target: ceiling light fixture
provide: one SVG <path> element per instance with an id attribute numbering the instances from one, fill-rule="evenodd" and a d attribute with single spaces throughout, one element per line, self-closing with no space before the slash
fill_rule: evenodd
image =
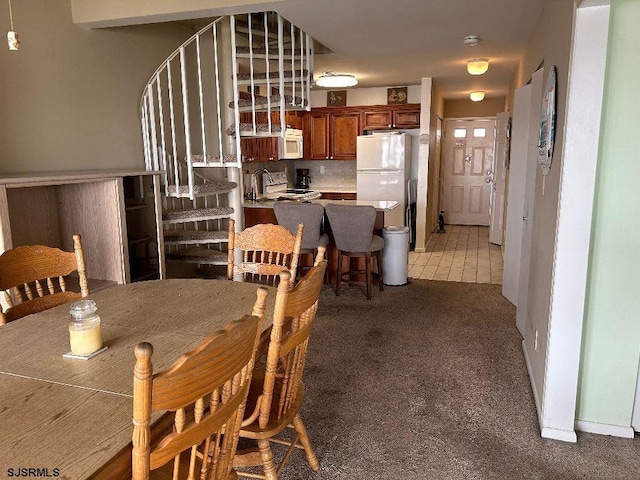
<path id="1" fill-rule="evenodd" d="M 465 36 L 463 41 L 465 46 L 474 46 L 478 44 L 479 42 L 479 37 L 476 35 L 468 35 L 466 36 Z"/>
<path id="2" fill-rule="evenodd" d="M 467 62 L 467 70 L 469 74 L 474 75 L 482 75 L 488 70 L 489 66 L 489 60 L 484 58 L 480 58 L 478 59 L 472 59 Z"/>
<path id="3" fill-rule="evenodd" d="M 358 81 L 354 75 L 346 74 L 339 74 L 332 72 L 324 72 L 315 82 L 316 85 L 322 87 L 338 88 L 343 87 L 349 87 L 357 85 Z"/>
<path id="4" fill-rule="evenodd" d="M 9 50 L 15 51 L 19 50 L 20 44 L 18 34 L 14 31 L 13 16 L 12 9 L 11 0 L 8 0 L 9 13 L 10 21 L 10 28 L 11 30 L 7 32 L 7 41 Z"/>
<path id="5" fill-rule="evenodd" d="M 474 92 L 470 92 L 470 97 L 471 101 L 478 102 L 482 101 L 484 99 L 485 93 L 484 91 L 472 91 Z"/>

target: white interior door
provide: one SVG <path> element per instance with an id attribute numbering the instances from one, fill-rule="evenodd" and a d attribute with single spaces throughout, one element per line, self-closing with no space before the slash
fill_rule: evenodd
<path id="1" fill-rule="evenodd" d="M 445 120 L 445 132 L 443 174 L 443 209 L 445 213 L 445 219 L 448 224 L 465 225 L 489 225 L 489 212 L 493 158 L 495 118 L 475 120 Z"/>
<path id="2" fill-rule="evenodd" d="M 515 92 L 512 125 L 509 182 L 509 189 L 507 201 L 507 210 L 505 230 L 505 240 L 503 264 L 503 282 L 502 293 L 512 304 L 517 305 L 520 276 L 520 257 L 522 246 L 522 240 L 524 209 L 524 195 L 526 179 L 526 163 L 530 132 L 529 128 L 531 107 L 531 84 L 518 88 Z M 524 328 L 519 331 L 524 337 Z"/>
<path id="3" fill-rule="evenodd" d="M 525 330 L 529 269 L 529 261 L 531 246 L 531 230 L 533 223 L 533 199 L 537 161 L 537 148 L 539 116 L 542 93 L 543 70 L 541 69 L 534 74 L 531 83 L 515 90 L 511 136 L 511 150 L 509 170 L 509 181 L 505 235 L 503 285 L 502 294 L 517 307 L 516 325 L 523 336 Z"/>
<path id="4" fill-rule="evenodd" d="M 501 112 L 496 115 L 496 149 L 494 158 L 493 177 L 490 207 L 490 217 L 489 242 L 498 245 L 502 245 L 504 211 L 507 162 L 509 154 L 510 128 L 510 116 L 509 112 Z"/>
<path id="5" fill-rule="evenodd" d="M 531 84 L 531 100 L 529 141 L 526 162 L 526 176 L 523 207 L 523 219 L 522 246 L 520 256 L 520 275 L 516 311 L 516 325 L 520 332 L 524 335 L 528 312 L 529 277 L 531 258 L 531 245 L 533 230 L 534 202 L 536 179 L 538 169 L 538 146 L 540 112 L 543 90 L 543 69 L 539 69 L 532 77 Z"/>

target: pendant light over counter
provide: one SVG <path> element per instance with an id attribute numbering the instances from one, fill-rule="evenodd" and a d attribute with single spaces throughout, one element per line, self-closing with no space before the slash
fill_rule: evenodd
<path id="1" fill-rule="evenodd" d="M 9 50 L 14 51 L 19 50 L 20 45 L 18 33 L 14 31 L 13 16 L 11 1 L 12 0 L 8 0 L 9 13 L 10 23 L 10 30 L 7 34 L 7 41 Z"/>

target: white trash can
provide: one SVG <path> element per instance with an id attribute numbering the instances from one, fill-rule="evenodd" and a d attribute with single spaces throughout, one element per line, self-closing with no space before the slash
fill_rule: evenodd
<path id="1" fill-rule="evenodd" d="M 407 284 L 408 276 L 409 227 L 389 226 L 382 229 L 382 236 L 385 243 L 382 256 L 384 283 L 386 285 L 403 285 Z"/>

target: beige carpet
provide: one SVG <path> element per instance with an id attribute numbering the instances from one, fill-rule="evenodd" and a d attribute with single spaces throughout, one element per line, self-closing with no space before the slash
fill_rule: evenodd
<path id="1" fill-rule="evenodd" d="M 362 290 L 355 286 L 347 289 L 338 297 L 325 285 L 311 342 L 306 373 L 307 396 L 303 417 L 321 465 L 319 472 L 311 472 L 301 452 L 296 452 L 280 476 L 281 480 L 300 479 L 332 480 L 384 479 L 627 479 L 640 477 L 640 441 L 580 433 L 577 445 L 542 439 L 539 434 L 533 399 L 521 348 L 521 338 L 514 325 L 515 308 L 501 296 L 499 285 L 414 280 L 409 286 L 386 287 L 384 292 L 374 291 L 373 300 L 367 301 Z"/>

